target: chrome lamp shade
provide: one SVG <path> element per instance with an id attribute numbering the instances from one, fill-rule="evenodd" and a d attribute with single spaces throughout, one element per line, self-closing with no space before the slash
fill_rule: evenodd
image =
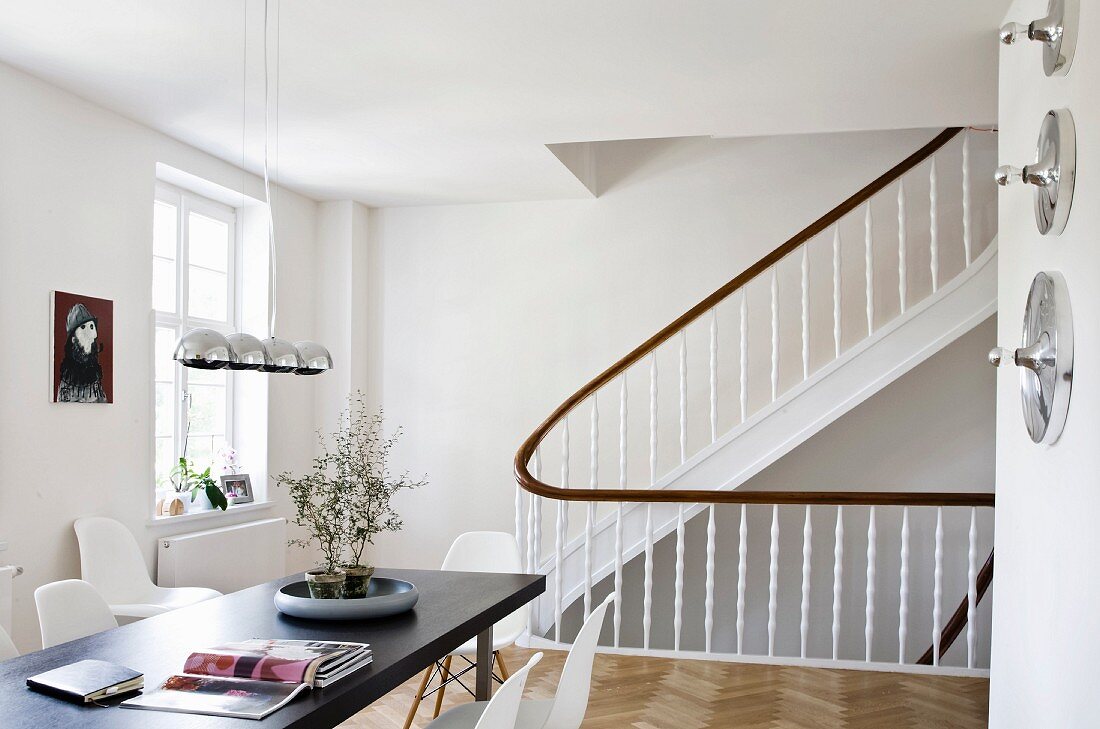
<path id="1" fill-rule="evenodd" d="M 234 333 L 227 336 L 226 338 L 237 360 L 227 365 L 230 370 L 259 370 L 272 363 L 265 350 L 262 342 L 257 338 L 246 333 Z"/>
<path id="2" fill-rule="evenodd" d="M 294 371 L 299 375 L 317 375 L 333 368 L 332 358 L 328 349 L 322 345 L 309 341 L 302 341 L 295 344 L 303 364 Z"/>
<path id="3" fill-rule="evenodd" d="M 177 342 L 173 354 L 173 359 L 188 367 L 207 370 L 221 369 L 237 363 L 237 358 L 225 336 L 211 329 L 205 328 L 197 328 L 184 333 Z"/>
<path id="4" fill-rule="evenodd" d="M 260 368 L 263 372 L 274 373 L 288 373 L 293 372 L 300 368 L 303 364 L 298 351 L 292 343 L 283 339 L 272 337 L 262 341 L 262 345 L 269 361 Z"/>

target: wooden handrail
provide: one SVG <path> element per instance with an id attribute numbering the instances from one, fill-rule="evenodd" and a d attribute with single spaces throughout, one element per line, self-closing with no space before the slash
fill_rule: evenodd
<path id="1" fill-rule="evenodd" d="M 544 483 L 533 476 L 527 466 L 537 447 L 555 425 L 578 405 L 685 327 L 802 245 L 822 232 L 930 156 L 963 130 L 961 126 L 946 129 L 922 147 L 769 253 L 676 319 L 584 386 L 555 409 L 521 445 L 514 458 L 514 474 L 519 485 L 529 492 L 545 498 L 574 501 L 711 503 L 854 504 L 932 506 L 993 506 L 993 493 L 926 493 L 764 492 L 640 489 L 565 489 Z"/>
<path id="2" fill-rule="evenodd" d="M 940 659 L 944 656 L 967 623 L 968 604 L 969 596 L 965 596 L 941 633 L 940 648 Z M 990 554 L 976 578 L 976 605 L 980 602 L 992 582 L 994 562 L 994 553 L 992 549 Z M 932 665 L 934 646 L 930 646 L 918 660 L 917 665 Z"/>

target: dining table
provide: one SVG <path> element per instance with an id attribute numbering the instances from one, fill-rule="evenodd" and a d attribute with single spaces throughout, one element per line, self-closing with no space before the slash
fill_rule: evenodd
<path id="1" fill-rule="evenodd" d="M 373 653 L 373 662 L 323 688 L 310 689 L 258 723 L 266 729 L 335 727 L 476 636 L 477 660 L 475 691 L 477 700 L 489 700 L 492 687 L 492 625 L 531 602 L 545 591 L 545 576 L 536 575 L 379 568 L 374 575 L 414 583 L 420 596 L 413 610 L 384 618 L 352 620 L 309 620 L 284 615 L 275 608 L 274 596 L 282 586 L 305 579 L 300 573 L 15 658 L 0 662 L 0 727 L 7 729 L 149 729 L 206 729 L 247 726 L 247 719 L 120 708 L 121 697 L 105 702 L 105 706 L 81 705 L 35 692 L 25 685 L 28 677 L 84 659 L 95 659 L 123 665 L 144 674 L 146 689 L 154 688 L 169 676 L 180 672 L 192 651 L 255 638 L 338 641 L 368 643 Z"/>

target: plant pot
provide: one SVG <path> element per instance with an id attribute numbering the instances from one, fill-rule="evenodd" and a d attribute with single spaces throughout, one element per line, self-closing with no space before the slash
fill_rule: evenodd
<path id="1" fill-rule="evenodd" d="M 189 506 L 191 511 L 196 512 L 211 511 L 214 507 L 204 489 L 199 489 L 195 495 Z M 189 501 L 191 498 L 190 493 L 188 497 Z"/>
<path id="2" fill-rule="evenodd" d="M 311 598 L 316 599 L 340 599 L 344 597 L 344 587 L 346 576 L 344 571 L 339 569 L 332 573 L 317 569 L 306 572 L 305 575 Z"/>
<path id="3" fill-rule="evenodd" d="M 365 597 L 372 577 L 375 569 L 373 566 L 354 565 L 345 567 L 346 579 L 344 587 L 344 599 L 356 599 Z"/>

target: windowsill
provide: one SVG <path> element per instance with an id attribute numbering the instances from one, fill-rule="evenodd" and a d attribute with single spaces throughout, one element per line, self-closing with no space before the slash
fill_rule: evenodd
<path id="1" fill-rule="evenodd" d="M 240 514 L 265 511 L 275 506 L 273 501 L 259 501 L 250 503 L 230 506 L 226 511 L 215 509 L 173 516 L 152 517 L 146 521 L 147 526 L 157 527 L 185 523 L 213 521 L 231 518 L 235 515 Z"/>

